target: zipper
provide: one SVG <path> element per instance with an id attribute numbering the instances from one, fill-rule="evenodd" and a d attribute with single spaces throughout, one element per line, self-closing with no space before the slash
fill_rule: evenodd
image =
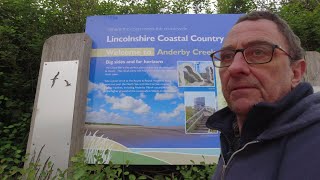
<path id="1" fill-rule="evenodd" d="M 224 180 L 225 178 L 225 173 L 227 169 L 229 164 L 234 156 L 238 153 L 240 152 L 248 146 L 248 145 L 253 144 L 261 142 L 257 140 L 253 141 L 247 143 L 241 148 L 233 153 L 229 159 L 226 165 L 225 162 L 223 155 L 222 156 L 223 164 L 224 162 L 221 174 L 221 180 Z"/>
<path id="2" fill-rule="evenodd" d="M 225 170 L 227 166 L 228 165 L 223 164 L 223 166 L 221 176 L 221 180 L 225 179 L 224 178 Z"/>
<path id="3" fill-rule="evenodd" d="M 223 180 L 223 179 L 225 172 L 226 167 L 227 167 L 223 154 L 221 154 L 221 155 L 223 162 L 222 170 L 221 174 L 221 178 L 219 179 Z M 227 142 L 228 146 L 229 144 L 228 151 L 227 153 L 231 152 L 231 142 L 228 138 L 224 133 L 221 133 L 224 137 Z"/>

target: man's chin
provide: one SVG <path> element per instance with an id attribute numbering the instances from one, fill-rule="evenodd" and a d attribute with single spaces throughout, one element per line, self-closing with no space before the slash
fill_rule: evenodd
<path id="1" fill-rule="evenodd" d="M 230 108 L 235 114 L 239 115 L 246 116 L 253 106 L 255 104 L 250 102 L 244 101 L 239 101 L 237 102 L 236 102 L 232 104 L 231 104 Z"/>

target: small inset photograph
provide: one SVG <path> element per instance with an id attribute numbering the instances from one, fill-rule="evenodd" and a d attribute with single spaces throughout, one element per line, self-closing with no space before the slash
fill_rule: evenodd
<path id="1" fill-rule="evenodd" d="M 178 85 L 179 87 L 198 86 L 214 86 L 214 68 L 211 61 L 178 61 L 177 63 L 178 81 Z"/>
<path id="2" fill-rule="evenodd" d="M 189 91 L 191 92 L 184 92 L 184 96 L 186 117 L 186 123 L 185 125 L 187 134 L 206 134 L 217 133 L 217 131 L 208 129 L 206 126 L 206 122 L 209 117 L 217 110 L 216 96 L 214 92 L 206 91 L 199 92 L 193 91 Z"/>

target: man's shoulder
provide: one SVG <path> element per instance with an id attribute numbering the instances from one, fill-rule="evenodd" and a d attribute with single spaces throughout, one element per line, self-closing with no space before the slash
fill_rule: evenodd
<path id="1" fill-rule="evenodd" d="M 297 120 L 302 122 L 303 123 L 308 123 L 306 122 L 312 123 L 316 123 L 320 121 L 320 93 L 315 93 L 306 97 L 300 102 L 296 105 L 300 107 L 301 107 L 302 111 L 298 112 L 300 113 L 298 117 L 297 116 Z"/>
<path id="2" fill-rule="evenodd" d="M 304 155 L 308 155 L 308 151 L 312 150 L 316 150 L 318 154 L 320 151 L 320 115 L 318 118 L 317 116 L 317 121 L 315 121 L 311 124 L 302 128 L 301 128 L 294 132 L 288 135 L 287 149 L 291 149 L 296 151 L 296 153 L 302 152 L 307 153 Z"/>
<path id="3" fill-rule="evenodd" d="M 309 131 L 315 131 L 312 129 L 318 129 L 320 134 L 320 131 L 320 93 L 317 93 L 307 96 L 304 98 L 297 102 L 286 110 L 278 114 L 268 128 L 260 135 L 259 139 L 271 139 L 278 138 L 284 136 L 291 136 L 292 134 L 297 135 L 301 133 L 303 134 Z"/>
<path id="4" fill-rule="evenodd" d="M 282 154 L 283 154 L 281 162 L 280 170 L 279 179 L 313 179 L 320 176 L 320 172 L 318 168 L 320 164 L 320 158 L 319 154 L 320 150 L 320 121 L 317 122 L 304 128 L 303 128 L 287 137 L 287 142 L 284 149 Z M 300 171 L 302 167 L 303 171 Z"/>

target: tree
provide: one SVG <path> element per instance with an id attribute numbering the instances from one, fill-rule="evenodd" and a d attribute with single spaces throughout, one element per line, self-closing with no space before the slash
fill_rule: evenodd
<path id="1" fill-rule="evenodd" d="M 320 2 L 316 0 L 293 0 L 286 3 L 281 7 L 279 11 L 279 15 L 288 22 L 288 23 L 296 34 L 300 37 L 302 45 L 305 50 L 312 51 L 316 51 L 320 52 Z"/>
<path id="2" fill-rule="evenodd" d="M 295 33 L 300 37 L 302 45 L 305 50 L 312 51 L 316 50 L 320 52 L 320 0 L 270 0 L 266 1 L 258 0 L 218 0 L 216 6 L 218 13 L 247 13 L 254 10 L 267 10 L 272 11 L 276 13 L 285 20 L 286 20 Z"/>
<path id="3" fill-rule="evenodd" d="M 217 6 L 216 4 L 217 11 L 218 13 L 227 14 L 233 14 L 246 13 L 256 9 L 256 4 L 251 0 L 217 0 Z"/>
<path id="4" fill-rule="evenodd" d="M 39 11 L 35 0 L 18 1 L 19 0 L 4 0 L 0 2 L 0 90 L 0 165 L 5 164 L 7 165 L 6 171 L 15 166 L 21 165 L 21 159 L 24 155 L 28 136 L 32 105 L 34 97 L 36 85 L 36 80 L 40 59 L 41 49 L 43 41 L 43 36 L 40 29 L 41 23 L 38 17 L 41 16 L 41 11 Z"/>

